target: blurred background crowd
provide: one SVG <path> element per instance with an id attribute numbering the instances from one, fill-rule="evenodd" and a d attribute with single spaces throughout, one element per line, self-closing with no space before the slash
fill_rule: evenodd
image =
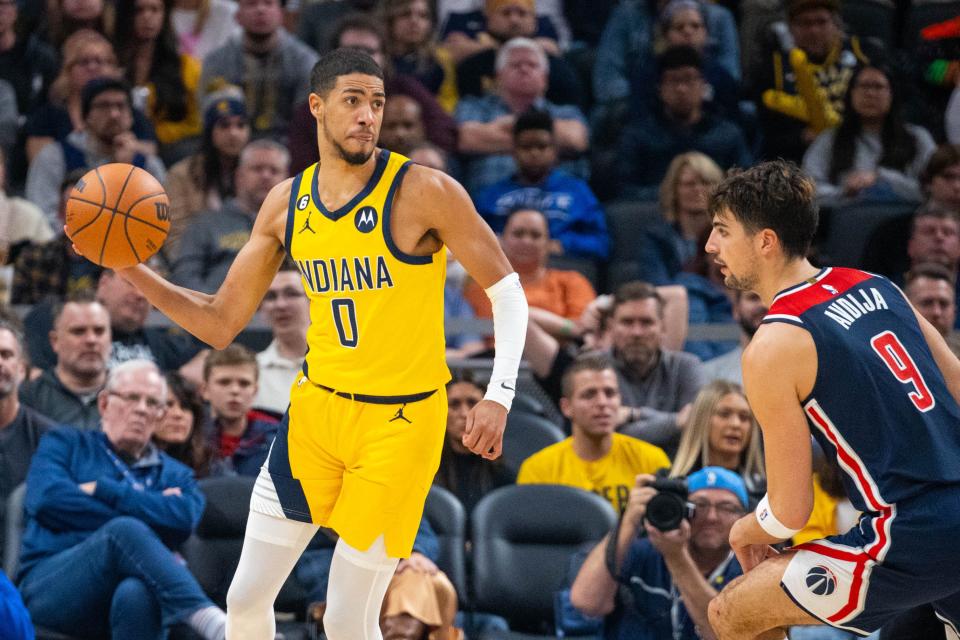
<path id="1" fill-rule="evenodd" d="M 171 235 L 150 265 L 176 283 L 208 293 L 219 288 L 271 187 L 317 161 L 316 124 L 307 106 L 310 70 L 320 54 L 340 46 L 365 50 L 384 68 L 387 95 L 379 146 L 461 180 L 520 276 L 531 309 L 525 360 L 502 459 L 491 464 L 469 454 L 460 442 L 469 408 L 481 399 L 492 356 L 491 308 L 482 290 L 449 254 L 445 299 L 450 382 L 447 444 L 412 557 L 401 563 L 384 605 L 381 624 L 386 639 L 481 637 L 710 638 L 705 603 L 740 571 L 725 541 L 730 525 L 765 493 L 761 435 L 741 388 L 740 356 L 767 311 L 755 294 L 729 290 L 705 250 L 708 194 L 730 169 L 781 157 L 801 165 L 816 181 L 822 221 L 811 257 L 816 264 L 860 267 L 890 277 L 960 354 L 956 308 L 960 262 L 960 0 L 5 0 L 0 0 L 0 500 L 6 581 L 0 584 L 0 637 L 97 638 L 223 637 L 202 613 L 225 604 L 252 485 L 272 443 L 306 350 L 307 302 L 296 265 L 282 266 L 250 327 L 228 348 L 216 352 L 175 328 L 123 279 L 75 255 L 62 229 L 69 190 L 87 170 L 113 161 L 139 165 L 162 181 L 170 200 Z M 318 637 L 335 534 L 322 530 L 297 566 L 276 604 L 286 637 Z M 815 455 L 816 510 L 796 542 L 845 530 L 857 521 L 833 462 Z M 653 496 L 673 492 L 667 478 L 686 478 L 687 517 L 666 531 L 650 526 L 646 506 Z M 887 638 L 942 638 L 930 611 L 919 610 L 882 630 Z M 790 637 L 814 640 L 854 637 L 835 629 L 797 628 Z M 149 558 L 149 580 L 117 558 Z"/>

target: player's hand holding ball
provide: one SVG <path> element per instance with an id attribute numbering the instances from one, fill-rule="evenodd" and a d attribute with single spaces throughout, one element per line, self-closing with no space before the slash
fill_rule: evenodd
<path id="1" fill-rule="evenodd" d="M 169 231 L 169 200 L 161 184 L 149 172 L 129 164 L 113 163 L 94 168 L 82 177 L 70 193 L 66 208 L 64 231 L 77 252 L 98 265 L 115 270 L 127 268 L 146 261 L 160 249 Z"/>

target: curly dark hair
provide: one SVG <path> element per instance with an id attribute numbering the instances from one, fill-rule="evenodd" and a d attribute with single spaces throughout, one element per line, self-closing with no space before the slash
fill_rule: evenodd
<path id="1" fill-rule="evenodd" d="M 713 216 L 728 212 L 752 234 L 766 228 L 773 230 L 779 239 L 785 253 L 788 257 L 803 258 L 807 256 L 818 224 L 819 211 L 815 198 L 816 189 L 813 180 L 792 162 L 781 160 L 777 160 L 758 164 L 746 170 L 734 171 L 718 185 L 710 198 L 709 213 Z"/>

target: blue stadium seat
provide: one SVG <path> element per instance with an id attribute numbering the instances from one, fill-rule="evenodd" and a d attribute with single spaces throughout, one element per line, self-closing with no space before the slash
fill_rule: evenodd
<path id="1" fill-rule="evenodd" d="M 525 633 L 549 634 L 554 632 L 554 593 L 563 587 L 571 555 L 584 544 L 597 541 L 611 529 L 617 517 L 609 503 L 597 495 L 575 488 L 556 485 L 515 485 L 494 490 L 482 499 L 472 513 L 473 551 L 472 603 L 474 610 L 500 615 L 508 620 L 512 630 Z"/>
<path id="2" fill-rule="evenodd" d="M 440 553 L 437 565 L 447 576 L 453 584 L 457 592 L 460 608 L 464 607 L 468 598 L 466 568 L 466 514 L 464 508 L 454 494 L 444 488 L 434 485 L 430 490 L 425 505 L 424 514 L 434 531 L 439 541 Z"/>

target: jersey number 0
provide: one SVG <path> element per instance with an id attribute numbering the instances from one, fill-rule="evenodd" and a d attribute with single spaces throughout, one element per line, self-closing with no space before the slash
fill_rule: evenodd
<path id="1" fill-rule="evenodd" d="M 935 407 L 935 399 L 929 389 L 915 363 L 898 337 L 892 331 L 885 331 L 871 338 L 871 345 L 897 379 L 902 383 L 912 385 L 912 390 L 908 391 L 908 396 L 916 408 L 923 413 Z"/>
<path id="2" fill-rule="evenodd" d="M 341 345 L 350 348 L 355 348 L 358 343 L 358 326 L 356 316 L 355 301 L 350 298 L 337 298 L 331 300 L 332 314 Z"/>

